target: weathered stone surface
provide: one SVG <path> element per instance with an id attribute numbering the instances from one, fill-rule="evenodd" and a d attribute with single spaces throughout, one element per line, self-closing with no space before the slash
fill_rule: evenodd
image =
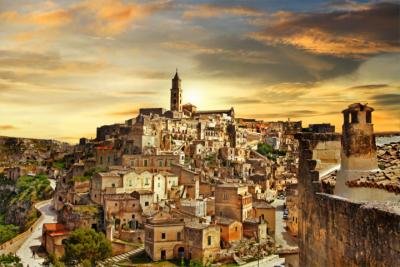
<path id="1" fill-rule="evenodd" d="M 300 153 L 298 178 L 299 202 L 299 238 L 300 266 L 399 266 L 400 252 L 400 202 L 367 202 L 363 203 L 353 202 L 341 197 L 320 192 L 319 181 L 315 181 L 315 172 L 309 162 L 309 151 L 318 146 L 314 143 L 322 142 L 333 137 L 328 135 L 324 137 L 300 134 L 296 137 L 300 139 Z M 305 143 L 304 139 L 310 141 Z"/>

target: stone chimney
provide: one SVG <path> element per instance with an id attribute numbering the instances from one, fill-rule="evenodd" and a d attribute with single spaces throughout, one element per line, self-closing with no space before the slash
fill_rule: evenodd
<path id="1" fill-rule="evenodd" d="M 359 178 L 365 174 L 378 169 L 377 160 L 375 138 L 373 131 L 372 116 L 373 108 L 359 103 L 356 103 L 351 105 L 346 109 L 342 111 L 344 118 L 342 129 L 342 137 L 341 142 L 342 146 L 341 155 L 341 167 L 337 174 L 335 190 L 335 194 L 349 198 L 353 198 L 351 195 L 351 189 L 347 187 L 346 182 L 352 180 Z"/>

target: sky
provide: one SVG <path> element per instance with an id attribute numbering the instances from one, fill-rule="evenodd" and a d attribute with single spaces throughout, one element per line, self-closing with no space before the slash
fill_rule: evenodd
<path id="1" fill-rule="evenodd" d="M 184 103 L 190 102 L 200 109 L 226 109 L 234 106 L 237 116 L 267 120 L 302 120 L 305 127 L 309 123 L 333 123 L 340 132 L 342 121 L 341 111 L 354 102 L 367 103 L 374 108 L 373 119 L 375 131 L 400 131 L 400 1 L 361 1 L 271 0 L 193 1 L 171 0 L 140 1 L 104 0 L 74 1 L 70 0 L 46 1 L 0 0 L 0 135 L 56 139 L 74 143 L 81 137 L 94 137 L 97 126 L 122 122 L 135 116 L 141 107 L 169 107 L 169 93 L 172 78 L 177 67 L 182 81 Z"/>

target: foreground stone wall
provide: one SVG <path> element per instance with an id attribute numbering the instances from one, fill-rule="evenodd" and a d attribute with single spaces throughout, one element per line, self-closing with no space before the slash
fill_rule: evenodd
<path id="1" fill-rule="evenodd" d="M 400 257 L 400 204 L 393 202 L 370 202 L 358 203 L 333 195 L 321 193 L 321 185 L 319 181 L 319 173 L 315 170 L 317 163 L 312 152 L 319 142 L 339 140 L 340 136 L 336 134 L 301 134 L 296 136 L 300 143 L 300 157 L 298 178 L 299 200 L 299 236 L 300 266 L 398 266 Z"/>

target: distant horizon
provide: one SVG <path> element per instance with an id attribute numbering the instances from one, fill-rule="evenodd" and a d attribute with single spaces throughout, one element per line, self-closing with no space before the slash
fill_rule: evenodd
<path id="1" fill-rule="evenodd" d="M 293 1 L 288 0 L 218 1 L 204 0 L 200 1 L 166 0 L 148 1 L 98 0 L 44 1 L 0 1 L 0 135 L 23 136 L 34 138 L 50 137 L 57 140 L 73 141 L 82 136 L 94 136 L 96 127 L 121 121 L 146 107 L 169 106 L 169 93 L 172 78 L 177 67 L 182 80 L 183 103 L 191 102 L 201 109 L 219 109 L 234 106 L 238 117 L 270 120 L 300 120 L 306 125 L 313 123 L 332 123 L 339 131 L 342 123 L 341 111 L 354 102 L 367 103 L 374 108 L 373 121 L 376 131 L 400 131 L 400 53 L 398 15 L 400 4 L 392 1 L 323 1 L 319 0 Z"/>

